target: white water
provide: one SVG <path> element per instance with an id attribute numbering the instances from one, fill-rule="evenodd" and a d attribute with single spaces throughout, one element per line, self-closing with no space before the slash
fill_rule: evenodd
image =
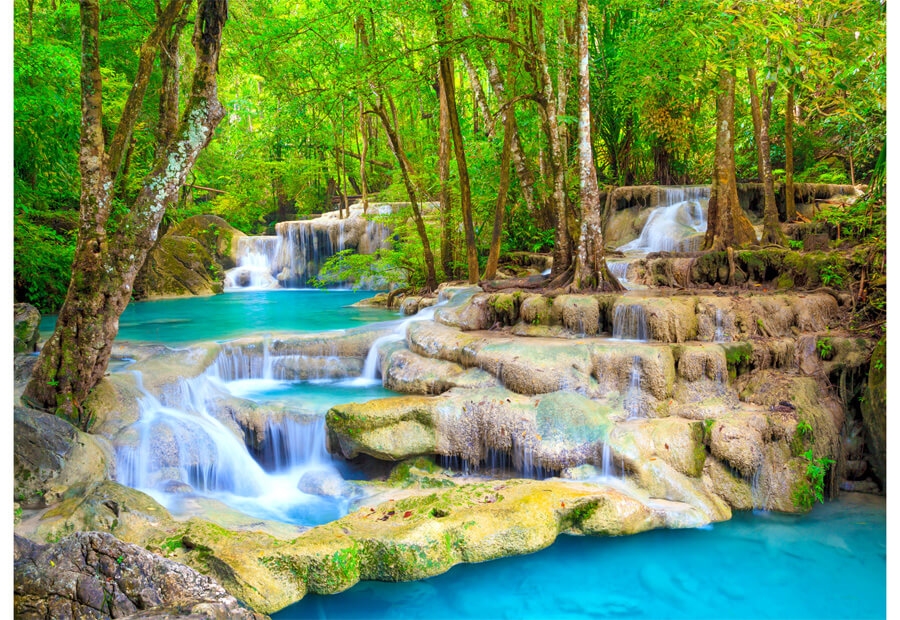
<path id="1" fill-rule="evenodd" d="M 394 329 L 391 333 L 377 338 L 370 347 L 364 362 L 362 371 L 359 377 L 347 380 L 341 383 L 350 386 L 368 386 L 382 383 L 381 372 L 381 350 L 383 346 L 391 342 L 398 342 L 406 339 L 407 329 L 411 323 L 429 320 L 433 320 L 435 313 L 438 308 L 447 304 L 447 300 L 441 300 L 434 305 L 420 310 L 414 315 L 396 322 Z"/>
<path id="2" fill-rule="evenodd" d="M 323 497 L 302 492 L 296 487 L 304 472 L 316 471 L 339 477 L 325 448 L 324 418 L 305 419 L 286 416 L 266 419 L 264 431 L 265 438 L 255 459 L 241 439 L 213 415 L 210 407 L 215 399 L 229 396 L 229 383 L 218 381 L 212 373 L 181 381 L 158 398 L 144 388 L 140 373 L 135 373 L 137 386 L 142 396 L 139 400 L 140 419 L 128 429 L 137 435 L 137 442 L 116 446 L 117 479 L 120 483 L 145 491 L 177 514 L 188 497 L 206 497 L 218 500 L 250 515 L 291 523 L 312 524 L 328 521 L 345 514 L 349 506 L 349 499 L 341 497 Z"/>
<path id="3" fill-rule="evenodd" d="M 310 281 L 318 277 L 325 262 L 336 253 L 350 248 L 366 255 L 389 246 L 390 229 L 381 223 L 370 221 L 362 223 L 360 215 L 355 213 L 346 219 L 338 219 L 332 214 L 326 214 L 316 220 L 282 222 L 276 225 L 276 236 L 243 237 L 238 239 L 237 266 L 225 273 L 225 290 L 262 290 L 274 288 L 302 288 L 310 286 Z M 370 288 L 378 288 L 384 284 L 379 278 L 373 278 L 368 281 L 364 280 L 356 284 Z M 330 285 L 339 287 L 350 284 L 346 282 L 337 282 Z"/>
<path id="4" fill-rule="evenodd" d="M 634 304 L 620 303 L 615 306 L 613 319 L 612 338 L 616 339 L 627 340 L 647 341 L 649 338 L 649 328 L 644 307 L 640 304 Z"/>
<path id="5" fill-rule="evenodd" d="M 625 409 L 628 415 L 628 419 L 632 419 L 644 417 L 641 384 L 641 362 L 639 356 L 634 356 L 629 381 L 629 385 L 624 400 Z"/>
<path id="6" fill-rule="evenodd" d="M 710 187 L 660 187 L 659 207 L 652 210 L 638 238 L 616 249 L 623 252 L 639 252 L 644 253 L 666 251 L 682 251 L 695 249 L 688 246 L 688 239 L 698 233 L 705 232 L 707 227 L 706 214 L 710 192 Z"/>

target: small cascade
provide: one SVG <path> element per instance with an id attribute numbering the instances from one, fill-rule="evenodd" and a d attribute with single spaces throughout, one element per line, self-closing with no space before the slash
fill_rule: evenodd
<path id="1" fill-rule="evenodd" d="M 651 211 L 639 237 L 617 249 L 624 252 L 692 251 L 699 248 L 694 247 L 699 241 L 698 233 L 706 232 L 707 223 L 705 211 L 710 195 L 710 187 L 673 187 L 659 188 L 659 206 Z"/>
<path id="2" fill-rule="evenodd" d="M 759 466 L 754 473 L 750 480 L 751 500 L 754 513 L 755 512 L 768 512 L 768 494 L 760 487 L 760 478 L 763 467 Z"/>
<path id="3" fill-rule="evenodd" d="M 613 321 L 612 338 L 617 339 L 626 340 L 649 341 L 649 328 L 645 310 L 642 304 L 619 304 L 615 306 Z"/>
<path id="4" fill-rule="evenodd" d="M 629 381 L 629 386 L 626 392 L 624 400 L 624 406 L 629 419 L 645 417 L 643 411 L 643 402 L 641 386 L 641 369 L 639 356 L 634 356 Z"/>
<path id="5" fill-rule="evenodd" d="M 317 417 L 307 421 L 301 421 L 291 418 L 279 420 L 267 419 L 265 423 L 264 440 L 256 452 L 255 457 L 265 470 L 270 472 L 306 466 L 318 466 L 330 464 L 331 458 L 326 449 L 326 435 L 324 418 Z"/>
<path id="6" fill-rule="evenodd" d="M 603 443 L 601 466 L 601 475 L 605 478 L 616 477 L 617 473 L 614 467 L 612 452 L 609 442 L 608 441 Z"/>
<path id="7" fill-rule="evenodd" d="M 715 325 L 714 342 L 720 343 L 730 341 L 726 337 L 723 319 L 724 314 L 721 308 L 716 308 L 715 319 Z"/>
<path id="8" fill-rule="evenodd" d="M 309 286 L 309 281 L 318 276 L 320 269 L 328 258 L 335 254 L 336 247 L 342 243 L 334 244 L 329 230 L 314 226 L 310 221 L 295 221 L 293 222 L 283 222 L 276 225 L 280 241 L 277 259 L 277 263 L 281 270 L 278 277 L 284 287 L 291 288 L 303 288 Z"/>
<path id="9" fill-rule="evenodd" d="M 140 373 L 136 372 L 137 386 L 143 396 L 139 399 L 140 417 L 124 436 L 138 438 L 116 447 L 117 482 L 146 491 L 176 514 L 185 506 L 183 498 L 190 494 L 214 498 L 250 515 L 302 525 L 317 525 L 345 515 L 350 505 L 350 497 L 321 492 L 307 485 L 301 490 L 298 486 L 309 472 L 343 483 L 326 450 L 324 418 L 301 419 L 288 416 L 266 419 L 261 443 L 252 452 L 236 433 L 217 419 L 209 408 L 216 399 L 227 395 L 228 385 L 216 381 L 211 372 L 170 386 L 157 398 L 143 387 Z"/>
<path id="10" fill-rule="evenodd" d="M 240 237 L 237 241 L 237 266 L 227 271 L 225 275 L 225 288 L 230 289 L 268 289 L 278 287 L 278 282 L 274 276 L 279 240 L 278 236 L 253 236 L 249 237 Z"/>
<path id="11" fill-rule="evenodd" d="M 184 403 L 178 408 L 166 404 L 149 393 L 143 386 L 140 373 L 135 373 L 138 388 L 142 396 L 139 400 L 140 419 L 134 425 L 139 438 L 138 445 L 117 447 L 117 481 L 128 486 L 142 489 L 159 488 L 164 485 L 174 483 L 186 484 L 200 492 L 223 492 L 244 496 L 253 496 L 264 483 L 265 473 L 251 456 L 244 445 L 233 433 L 206 411 L 209 384 L 203 378 L 184 381 L 164 400 Z"/>
<path id="12" fill-rule="evenodd" d="M 628 280 L 627 275 L 627 271 L 631 261 L 607 261 L 607 265 L 611 273 L 626 290 L 631 290 L 631 284 Z"/>
<path id="13" fill-rule="evenodd" d="M 380 368 L 381 356 L 381 348 L 391 342 L 405 341 L 408 325 L 414 322 L 432 320 L 437 309 L 446 304 L 448 300 L 440 299 L 435 305 L 419 310 L 416 314 L 397 322 L 393 332 L 377 338 L 370 347 L 364 362 L 360 376 L 346 381 L 346 385 L 362 387 L 381 383 L 381 372 Z"/>

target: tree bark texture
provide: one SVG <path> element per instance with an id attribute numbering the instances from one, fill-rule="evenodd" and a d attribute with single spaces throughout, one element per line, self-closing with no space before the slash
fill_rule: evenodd
<path id="1" fill-rule="evenodd" d="M 590 58 L 588 34 L 588 0 L 578 0 L 578 97 L 579 113 L 578 136 L 578 152 L 581 204 L 581 226 L 574 275 L 574 288 L 580 289 L 615 291 L 624 289 L 610 272 L 604 257 L 602 226 L 602 212 L 591 138 L 590 89 Z"/>
<path id="2" fill-rule="evenodd" d="M 722 68 L 719 72 L 719 77 L 716 104 L 717 128 L 713 180 L 708 212 L 708 225 L 704 245 L 705 249 L 720 250 L 757 241 L 753 228 L 740 206 L 737 193 L 734 154 L 734 116 L 735 76 L 730 70 Z"/>
<path id="3" fill-rule="evenodd" d="M 451 279 L 455 277 L 452 266 L 453 254 L 453 245 L 451 225 L 452 217 L 451 211 L 452 207 L 449 188 L 450 164 L 450 126 L 449 111 L 446 98 L 443 93 L 445 88 L 441 71 L 439 67 L 438 72 L 439 98 L 439 132 L 438 155 L 438 168 L 440 187 L 439 197 L 440 205 L 441 237 L 441 264 L 446 278 Z"/>
<path id="4" fill-rule="evenodd" d="M 466 69 L 478 113 L 481 118 L 483 126 L 482 129 L 483 135 L 490 138 L 494 136 L 494 122 L 489 109 L 481 82 L 476 70 L 467 53 L 462 53 L 461 58 Z"/>
<path id="5" fill-rule="evenodd" d="M 773 80 L 766 79 L 763 91 L 763 102 L 759 100 L 756 70 L 752 66 L 747 69 L 750 89 L 752 114 L 753 114 L 760 177 L 764 187 L 764 226 L 761 243 L 768 244 L 786 245 L 786 238 L 779 223 L 777 206 L 775 201 L 774 182 L 771 164 L 770 136 L 769 132 L 772 103 L 776 84 Z"/>
<path id="6" fill-rule="evenodd" d="M 65 416 L 85 430 L 90 426 L 91 413 L 83 407 L 89 393 L 105 373 L 113 341 L 118 331 L 118 319 L 130 300 L 132 284 L 158 234 L 158 230 L 167 205 L 177 197 L 187 174 L 224 113 L 217 96 L 217 75 L 222 29 L 227 18 L 226 0 L 199 0 L 193 42 L 197 57 L 191 94 L 176 135 L 162 156 L 156 159 L 152 170 L 127 214 L 118 222 L 114 233 L 107 234 L 111 203 L 112 169 L 103 138 L 99 49 L 99 8 L 97 0 L 81 0 L 82 54 L 81 80 L 82 130 L 79 159 L 82 181 L 78 236 L 74 255 L 70 285 L 53 334 L 43 348 L 23 397 L 29 403 Z"/>

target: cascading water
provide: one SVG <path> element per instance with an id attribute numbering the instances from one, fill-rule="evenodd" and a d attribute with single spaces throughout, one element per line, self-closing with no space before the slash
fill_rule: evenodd
<path id="1" fill-rule="evenodd" d="M 360 210 L 352 208 L 350 217 L 340 218 L 335 211 L 311 220 L 281 222 L 276 225 L 276 236 L 243 237 L 238 240 L 237 267 L 226 272 L 225 283 L 226 290 L 238 290 L 279 288 L 304 288 L 310 286 L 310 281 L 318 277 L 325 262 L 336 253 L 350 248 L 362 254 L 371 254 L 390 245 L 391 230 L 382 223 L 364 219 Z M 383 287 L 385 283 L 376 277 L 364 279 L 354 285 L 372 289 Z M 350 282 L 331 282 L 330 286 L 341 288 Z M 389 205 L 384 208 L 391 212 Z"/>
<path id="2" fill-rule="evenodd" d="M 715 325 L 714 342 L 720 343 L 728 341 L 726 337 L 723 318 L 724 313 L 721 308 L 716 308 L 715 317 L 716 324 Z"/>
<path id="3" fill-rule="evenodd" d="M 350 504 L 349 498 L 306 493 L 298 489 L 298 482 L 312 471 L 341 479 L 325 449 L 324 418 L 299 418 L 283 413 L 278 417 L 265 420 L 263 441 L 253 455 L 235 432 L 218 420 L 210 409 L 216 399 L 230 396 L 227 383 L 218 382 L 212 371 L 194 378 L 183 380 L 170 387 L 158 398 L 143 387 L 140 374 L 135 372 L 137 386 L 141 393 L 139 420 L 130 427 L 126 436 L 138 439 L 116 447 L 117 480 L 123 484 L 146 491 L 176 514 L 187 496 L 203 496 L 213 498 L 255 517 L 305 525 L 324 523 L 346 514 Z"/>
<path id="4" fill-rule="evenodd" d="M 343 382 L 347 385 L 356 386 L 366 386 L 382 383 L 380 366 L 381 358 L 381 350 L 387 343 L 405 340 L 408 326 L 414 322 L 432 320 L 437 309 L 448 302 L 443 300 L 436 304 L 418 311 L 415 315 L 397 322 L 392 333 L 377 338 L 370 347 L 364 362 L 360 376 Z"/>
<path id="5" fill-rule="evenodd" d="M 626 290 L 630 290 L 633 288 L 627 277 L 627 273 L 630 262 L 628 261 L 607 261 L 608 267 L 613 276 L 615 276 L 618 281 Z"/>
<path id="6" fill-rule="evenodd" d="M 612 337 L 613 339 L 647 341 L 649 338 L 649 328 L 645 310 L 642 304 L 633 304 L 621 303 L 615 306 L 613 320 Z"/>
<path id="7" fill-rule="evenodd" d="M 279 245 L 279 236 L 256 236 L 254 237 L 242 237 L 237 240 L 237 267 L 226 272 L 225 277 L 225 287 L 229 289 L 268 289 L 278 287 L 278 282 L 273 273 L 273 268 Z"/>
<path id="8" fill-rule="evenodd" d="M 629 379 L 629 386 L 625 395 L 624 402 L 625 409 L 628 415 L 628 419 L 633 419 L 643 417 L 643 403 L 641 387 L 641 361 L 639 356 L 634 356 Z"/>
<path id="9" fill-rule="evenodd" d="M 616 249 L 623 252 L 639 252 L 644 253 L 664 251 L 690 251 L 695 250 L 692 239 L 698 239 L 697 234 L 706 231 L 707 224 L 705 211 L 710 195 L 710 187 L 683 187 L 659 188 L 659 206 L 652 210 L 638 238 Z"/>

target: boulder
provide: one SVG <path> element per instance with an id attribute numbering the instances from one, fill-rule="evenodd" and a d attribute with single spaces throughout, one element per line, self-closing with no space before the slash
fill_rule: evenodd
<path id="1" fill-rule="evenodd" d="M 24 353 L 29 353 L 37 350 L 37 345 L 39 338 L 39 328 L 41 320 L 41 313 L 33 306 L 26 303 L 16 303 L 14 306 L 14 350 L 15 354 Z"/>
<path id="2" fill-rule="evenodd" d="M 14 613 L 19 617 L 55 619 L 64 618 L 121 617 L 140 613 L 142 617 L 171 617 L 260 619 L 264 617 L 248 609 L 211 578 L 181 564 L 164 558 L 133 544 L 125 543 L 104 532 L 77 532 L 52 545 L 39 545 L 16 535 L 14 545 Z"/>
<path id="3" fill-rule="evenodd" d="M 244 235 L 219 217 L 210 215 L 198 215 L 187 219 L 170 228 L 148 255 L 144 265 L 135 280 L 133 290 L 134 299 L 149 299 L 182 296 L 219 294 L 223 291 L 224 272 L 235 266 L 236 239 Z"/>
<path id="4" fill-rule="evenodd" d="M 79 496 L 89 484 L 106 478 L 114 468 L 114 459 L 108 446 L 103 440 L 82 432 L 63 419 L 47 413 L 17 405 L 14 409 L 14 499 L 25 508 L 38 508 L 54 504 L 67 497 Z"/>

